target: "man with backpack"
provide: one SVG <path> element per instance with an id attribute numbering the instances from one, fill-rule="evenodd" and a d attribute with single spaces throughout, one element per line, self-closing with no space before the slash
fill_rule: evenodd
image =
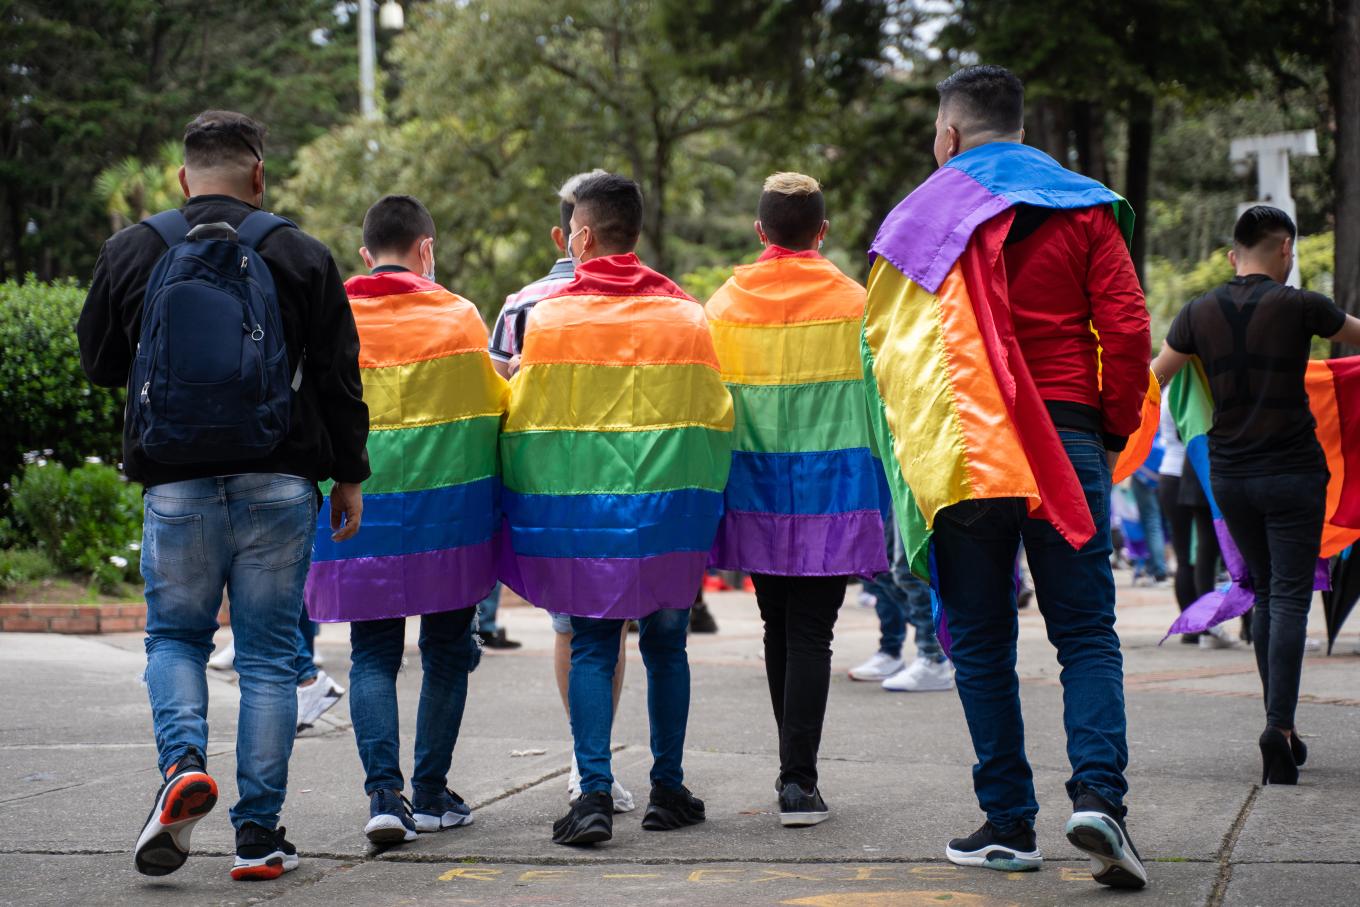
<path id="1" fill-rule="evenodd" d="M 166 875 L 186 862 L 192 828 L 217 802 L 217 785 L 206 771 L 207 705 L 206 671 L 224 588 L 230 596 L 241 696 L 236 755 L 238 799 L 230 814 L 237 833 L 233 879 L 272 879 L 298 866 L 297 853 L 279 826 L 296 723 L 298 622 L 311 555 L 319 480 L 335 479 L 331 500 L 335 539 L 349 538 L 358 531 L 362 509 L 360 485 L 369 475 L 366 448 L 368 418 L 359 376 L 357 333 L 340 274 L 327 248 L 289 222 L 260 211 L 265 192 L 263 126 L 239 112 L 205 111 L 186 126 L 180 181 L 186 205 L 119 232 L 104 244 L 77 329 L 84 369 L 94 384 L 129 388 L 123 441 L 126 473 L 146 487 L 142 571 L 146 581 L 148 688 L 163 784 L 136 845 L 136 868 L 146 875 Z"/>

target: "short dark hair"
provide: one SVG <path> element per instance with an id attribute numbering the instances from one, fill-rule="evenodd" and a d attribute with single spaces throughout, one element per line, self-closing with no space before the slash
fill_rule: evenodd
<path id="1" fill-rule="evenodd" d="M 244 114 L 223 110 L 209 110 L 201 113 L 186 125 L 183 139 L 185 164 L 191 168 L 212 169 L 227 165 L 251 166 L 263 160 L 266 129 L 264 125 Z"/>
<path id="2" fill-rule="evenodd" d="M 757 215 L 767 239 L 776 245 L 795 250 L 811 248 L 825 219 L 825 200 L 819 184 L 814 178 L 799 173 L 781 172 L 772 175 L 765 181 L 758 205 Z"/>
<path id="3" fill-rule="evenodd" d="M 643 197 L 639 186 L 635 181 L 617 174 L 603 173 L 586 176 L 575 187 L 575 211 L 579 221 L 591 227 L 603 250 L 615 254 L 633 251 L 641 234 L 643 218 Z"/>
<path id="4" fill-rule="evenodd" d="M 1021 80 L 1005 67 L 984 64 L 964 67 L 937 84 L 942 108 L 958 104 L 963 105 L 963 114 L 979 130 L 998 133 L 1017 133 L 1023 126 L 1024 86 Z"/>
<path id="5" fill-rule="evenodd" d="M 1277 237 L 1281 240 L 1286 237 L 1293 239 L 1297 237 L 1296 225 L 1286 212 L 1276 207 L 1265 205 L 1256 205 L 1245 210 L 1236 222 L 1233 233 L 1234 246 L 1244 249 L 1252 249 L 1271 237 Z"/>
<path id="6" fill-rule="evenodd" d="M 431 215 L 420 201 L 410 195 L 386 195 L 372 205 L 365 216 L 363 224 L 363 243 L 371 254 L 392 253 L 400 254 L 408 252 L 422 238 L 435 236 L 435 226 Z"/>

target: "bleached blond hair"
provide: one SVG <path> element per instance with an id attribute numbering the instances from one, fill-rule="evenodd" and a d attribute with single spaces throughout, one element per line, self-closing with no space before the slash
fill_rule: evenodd
<path id="1" fill-rule="evenodd" d="M 821 186 L 815 178 L 798 172 L 787 171 L 773 173 L 765 181 L 763 185 L 763 191 L 788 196 L 808 196 L 821 191 Z"/>
<path id="2" fill-rule="evenodd" d="M 559 200 L 566 204 L 574 205 L 576 201 L 576 190 L 580 183 L 587 178 L 606 174 L 605 169 L 596 168 L 591 170 L 573 175 L 562 184 L 559 190 Z"/>

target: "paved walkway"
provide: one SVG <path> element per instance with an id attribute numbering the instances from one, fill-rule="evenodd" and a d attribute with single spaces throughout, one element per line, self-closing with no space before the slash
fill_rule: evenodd
<path id="1" fill-rule="evenodd" d="M 689 785 L 709 804 L 707 824 L 665 835 L 640 831 L 637 812 L 618 818 L 613 842 L 584 852 L 549 843 L 550 822 L 564 810 L 570 738 L 551 675 L 551 632 L 545 617 L 532 609 L 504 609 L 504 622 L 525 647 L 514 653 L 489 653 L 474 676 L 451 783 L 475 808 L 476 823 L 381 854 L 371 854 L 361 833 L 367 806 L 345 701 L 297 743 L 284 822 L 303 856 L 302 868 L 277 882 L 251 885 L 228 881 L 237 688 L 218 674 L 212 682 L 210 766 L 221 786 L 223 803 L 195 832 L 196 855 L 180 872 L 157 881 L 136 875 L 129 852 L 157 785 L 137 634 L 85 638 L 0 633 L 0 904 L 21 904 L 358 904 L 818 905 L 823 906 L 1101 904 L 1118 895 L 1091 884 L 1083 860 L 1061 835 L 1067 811 L 1058 668 L 1033 608 L 1023 615 L 1020 665 L 1031 756 L 1042 808 L 1037 831 L 1048 862 L 1039 873 L 1011 874 L 959 869 L 943 861 L 944 842 L 980 824 L 970 785 L 971 751 L 956 694 L 892 694 L 847 680 L 845 671 L 876 648 L 874 612 L 848 603 L 839 626 L 821 774 L 834 818 L 814 829 L 784 830 L 777 823 L 771 783 L 777 768 L 754 603 L 748 595 L 730 593 L 711 597 L 722 633 L 691 639 L 694 687 L 686 766 Z M 1312 752 L 1298 788 L 1261 787 L 1255 740 L 1264 722 L 1253 661 L 1248 650 L 1207 651 L 1157 640 L 1174 613 L 1169 590 L 1132 590 L 1126 573 L 1119 575 L 1131 740 L 1130 826 L 1153 877 L 1140 905 L 1354 905 L 1360 895 L 1360 664 L 1354 632 L 1343 635 L 1335 656 L 1309 655 L 1299 720 Z M 642 666 L 633 650 L 616 735 L 616 770 L 624 783 L 644 799 L 649 761 Z M 348 668 L 346 629 L 331 626 L 319 637 L 328 670 L 344 684 Z M 412 727 L 419 679 L 418 657 L 398 684 L 406 727 Z"/>

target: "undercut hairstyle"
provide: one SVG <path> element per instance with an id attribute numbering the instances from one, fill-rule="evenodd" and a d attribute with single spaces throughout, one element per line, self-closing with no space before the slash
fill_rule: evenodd
<path id="1" fill-rule="evenodd" d="M 410 195 L 388 195 L 376 202 L 367 212 L 363 224 L 363 241 L 370 254 L 404 254 L 410 251 L 414 245 L 425 238 L 435 236 L 435 226 L 431 215 L 420 201 Z"/>
<path id="2" fill-rule="evenodd" d="M 941 108 L 953 110 L 976 131 L 1003 134 L 1019 133 L 1023 126 L 1024 86 L 1020 79 L 1004 67 L 986 64 L 964 67 L 937 84 Z"/>
<path id="3" fill-rule="evenodd" d="M 619 254 L 634 251 L 641 234 L 643 219 L 643 197 L 638 184 L 630 179 L 616 174 L 602 173 L 585 176 L 575 187 L 575 212 L 580 223 L 591 227 L 603 251 L 607 254 Z"/>
<path id="4" fill-rule="evenodd" d="M 571 177 L 563 183 L 559 191 L 560 223 L 564 236 L 570 235 L 570 221 L 576 205 L 576 190 L 582 180 L 595 176 L 606 175 L 607 171 L 597 168 L 590 171 L 579 173 Z"/>
<path id="5" fill-rule="evenodd" d="M 186 125 L 183 139 L 185 165 L 191 169 L 210 170 L 225 168 L 246 169 L 263 160 L 266 127 L 250 117 L 237 112 L 221 110 L 209 110 L 201 113 Z"/>
<path id="6" fill-rule="evenodd" d="M 1285 238 L 1295 239 L 1297 235 L 1296 225 L 1286 212 L 1273 206 L 1258 205 L 1247 209 L 1237 220 L 1233 234 L 1234 245 L 1241 249 L 1253 249 L 1272 237 L 1282 242 Z"/>
<path id="7" fill-rule="evenodd" d="M 814 244 L 825 218 L 825 200 L 818 181 L 809 176 L 794 172 L 778 172 L 766 179 L 759 201 L 757 215 L 768 240 L 776 245 L 793 250 L 810 249 Z"/>

